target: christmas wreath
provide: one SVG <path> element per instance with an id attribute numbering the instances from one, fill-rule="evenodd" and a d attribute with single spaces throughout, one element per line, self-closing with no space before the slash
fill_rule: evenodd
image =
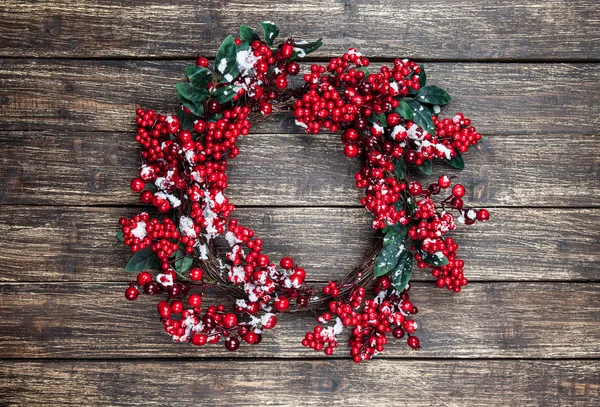
<path id="1" fill-rule="evenodd" d="M 121 217 L 118 237 L 134 252 L 124 270 L 139 273 L 124 292 L 127 300 L 135 300 L 141 292 L 158 297 L 157 311 L 166 331 L 175 342 L 203 345 L 223 341 L 227 350 L 236 351 L 242 342 L 260 344 L 263 332 L 277 326 L 277 313 L 307 310 L 318 312 L 317 325 L 301 339 L 303 345 L 331 355 L 339 344 L 338 335 L 347 327 L 350 331 L 350 354 L 355 362 L 369 359 L 383 351 L 389 336 L 405 338 L 412 349 L 420 349 L 413 317 L 418 311 L 409 298 L 412 267 L 430 268 L 437 287 L 459 292 L 468 282 L 463 273 L 464 262 L 457 257 L 458 244 L 447 235 L 459 223 L 468 224 L 489 219 L 488 211 L 464 206 L 465 188 L 444 174 L 428 187 L 408 177 L 416 172 L 431 175 L 434 159 L 460 169 L 464 166 L 462 154 L 483 138 L 460 112 L 452 118 L 439 118 L 440 106 L 451 102 L 448 93 L 435 85 L 427 85 L 425 67 L 407 59 L 395 59 L 392 65 L 373 69 L 368 59 L 352 48 L 326 65 L 311 65 L 301 86 L 291 89 L 287 78 L 301 73 L 297 60 L 320 48 L 322 41 L 298 41 L 292 38 L 276 43 L 280 29 L 272 22 L 262 22 L 263 38 L 248 26 L 240 26 L 239 37 L 228 36 L 218 50 L 212 71 L 206 58 L 199 56 L 195 64 L 185 67 L 186 80 L 175 85 L 182 107 L 176 115 L 160 115 L 151 110 L 137 109 L 135 140 L 142 146 L 139 176 L 131 181 L 131 189 L 140 195 L 141 202 L 152 205 L 165 216 L 161 219 L 144 212 L 131 218 Z M 305 282 L 306 270 L 287 256 L 275 264 L 262 250 L 263 241 L 233 216 L 234 206 L 225 195 L 227 162 L 241 153 L 236 145 L 238 138 L 250 134 L 251 123 L 274 112 L 291 111 L 296 124 L 312 135 L 324 130 L 341 133 L 344 155 L 361 159 L 364 167 L 356 174 L 356 187 L 366 191 L 361 203 L 374 217 L 372 226 L 380 233 L 366 259 L 339 282 L 331 282 L 319 289 Z M 209 288 L 233 298 L 232 306 L 203 304 L 203 293 Z"/>

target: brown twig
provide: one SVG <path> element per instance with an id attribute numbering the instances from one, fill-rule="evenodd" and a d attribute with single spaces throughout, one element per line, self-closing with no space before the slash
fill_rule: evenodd
<path id="1" fill-rule="evenodd" d="M 342 300 L 348 298 L 355 287 L 362 286 L 366 288 L 370 287 L 375 281 L 373 272 L 375 260 L 382 247 L 382 238 L 375 238 L 372 243 L 361 263 L 345 275 L 338 283 L 340 289 L 340 293 L 337 299 Z M 231 284 L 228 280 L 221 267 L 218 260 L 220 256 L 217 250 L 214 246 L 210 246 L 208 252 L 208 260 L 200 260 L 202 264 L 204 273 L 208 275 L 211 279 L 215 281 L 215 287 L 233 299 L 246 298 L 246 294 L 241 287 Z M 287 312 L 293 313 L 310 311 L 311 312 L 317 312 L 325 308 L 329 302 L 333 299 L 330 295 L 323 294 L 321 290 L 314 287 L 310 290 L 311 295 L 307 306 L 299 306 L 291 307 Z"/>

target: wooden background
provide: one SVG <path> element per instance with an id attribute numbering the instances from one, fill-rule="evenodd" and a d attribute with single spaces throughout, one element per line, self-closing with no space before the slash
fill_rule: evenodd
<path id="1" fill-rule="evenodd" d="M 39 1 L 2 0 L 0 14 L 0 405 L 235 405 L 584 406 L 600 405 L 600 287 L 599 262 L 600 6 L 597 0 L 489 0 L 346 0 L 228 1 Z M 136 106 L 172 113 L 177 104 L 174 86 L 197 51 L 211 58 L 223 38 L 243 24 L 269 19 L 278 22 L 284 35 L 310 39 L 323 36 L 325 45 L 311 60 L 324 61 L 353 45 L 377 62 L 389 62 L 398 55 L 425 62 L 430 82 L 446 87 L 454 98 L 446 114 L 464 111 L 487 137 L 481 147 L 466 154 L 467 168 L 460 174 L 467 187 L 467 201 L 491 209 L 492 221 L 456 232 L 472 283 L 459 296 L 435 288 L 426 272 L 416 270 L 414 287 L 423 351 L 416 353 L 397 341 L 374 361 L 356 367 L 342 350 L 333 359 L 300 347 L 301 334 L 313 325 L 312 317 L 285 316 L 258 348 L 245 346 L 233 355 L 218 347 L 197 348 L 169 343 L 148 297 L 129 304 L 123 298 L 124 283 L 132 277 L 121 270 L 129 254 L 114 238 L 118 216 L 141 210 L 127 183 L 136 173 L 138 150 L 132 139 Z M 315 283 L 338 277 L 359 261 L 369 234 L 369 215 L 357 205 L 360 194 L 351 182 L 358 163 L 344 158 L 337 135 L 300 135 L 288 117 L 276 117 L 240 143 L 242 154 L 232 163 L 230 195 L 239 208 L 239 217 L 265 239 L 266 252 L 276 257 L 287 253 L 304 264 Z"/>

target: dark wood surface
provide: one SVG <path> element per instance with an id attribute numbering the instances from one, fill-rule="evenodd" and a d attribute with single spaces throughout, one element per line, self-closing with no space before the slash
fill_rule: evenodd
<path id="1" fill-rule="evenodd" d="M 5 1 L 0 6 L 0 406 L 35 405 L 247 405 L 584 406 L 600 405 L 600 192 L 599 188 L 600 106 L 600 7 L 598 1 L 469 0 L 408 2 L 387 0 L 273 1 Z M 168 342 L 148 297 L 131 304 L 123 299 L 123 286 L 132 277 L 121 270 L 128 253 L 114 238 L 118 216 L 138 213 L 140 206 L 127 187 L 136 170 L 138 151 L 133 139 L 133 111 L 138 105 L 169 113 L 177 104 L 173 86 L 197 51 L 212 58 L 221 39 L 241 25 L 267 19 L 278 22 L 283 34 L 324 39 L 325 46 L 310 58 L 322 62 L 353 44 L 379 64 L 400 56 L 425 62 L 430 82 L 446 87 L 454 98 L 446 113 L 465 112 L 487 139 L 464 157 L 468 166 L 459 175 L 467 188 L 467 201 L 491 209 L 492 221 L 456 231 L 471 282 L 458 296 L 434 288 L 427 272 L 415 269 L 414 300 L 419 306 L 422 352 L 412 352 L 402 343 L 391 343 L 375 361 L 356 367 L 342 351 L 333 358 L 300 347 L 299 339 L 314 324 L 312 315 L 286 315 L 261 345 L 226 354 L 220 347 L 193 348 Z M 360 193 L 352 186 L 357 163 L 342 156 L 338 135 L 301 135 L 288 116 L 280 115 L 253 128 L 252 134 L 240 142 L 241 155 L 231 163 L 229 195 L 239 208 L 238 216 L 264 238 L 266 251 L 274 256 L 291 255 L 304 264 L 313 283 L 339 277 L 359 261 L 371 236 L 370 217 L 358 204 Z"/>

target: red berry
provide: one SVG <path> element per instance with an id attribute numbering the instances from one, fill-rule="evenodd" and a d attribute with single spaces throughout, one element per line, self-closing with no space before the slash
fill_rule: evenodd
<path id="1" fill-rule="evenodd" d="M 223 315 L 222 322 L 223 326 L 228 329 L 234 327 L 237 323 L 237 318 L 234 314 L 230 313 Z"/>
<path id="2" fill-rule="evenodd" d="M 347 141 L 348 142 L 352 142 L 357 140 L 359 134 L 358 133 L 355 129 L 351 128 L 350 128 L 346 130 L 343 135 L 343 140 Z"/>
<path id="3" fill-rule="evenodd" d="M 199 133 L 203 133 L 205 132 L 207 128 L 207 124 L 206 123 L 204 120 L 196 120 L 194 123 L 193 127 L 195 132 Z"/>
<path id="4" fill-rule="evenodd" d="M 408 346 L 415 350 L 420 350 L 421 348 L 420 343 L 419 345 L 419 340 L 418 338 L 414 336 L 410 336 L 407 341 Z"/>
<path id="5" fill-rule="evenodd" d="M 281 50 L 281 55 L 283 59 L 286 59 L 291 57 L 293 53 L 293 45 L 289 44 L 290 43 L 286 43 L 282 45 Z"/>
<path id="6" fill-rule="evenodd" d="M 453 199 L 452 197 L 451 204 L 452 206 L 458 209 L 461 209 L 463 206 L 463 202 L 462 198 L 454 197 Z"/>
<path id="7" fill-rule="evenodd" d="M 222 109 L 222 107 L 220 103 L 215 100 L 211 100 L 208 104 L 208 109 L 209 113 L 220 113 Z"/>
<path id="8" fill-rule="evenodd" d="M 422 193 L 423 189 L 422 185 L 418 182 L 414 181 L 410 183 L 409 188 L 409 192 L 414 196 L 420 195 Z"/>
<path id="9" fill-rule="evenodd" d="M 144 190 L 140 196 L 140 198 L 141 202 L 146 203 L 151 203 L 154 195 L 153 194 L 152 192 L 148 190 Z"/>
<path id="10" fill-rule="evenodd" d="M 149 272 L 143 271 L 145 272 L 140 272 L 137 277 L 137 282 L 140 286 L 144 286 L 148 283 L 152 281 L 152 276 Z"/>
<path id="11" fill-rule="evenodd" d="M 487 221 L 489 218 L 489 213 L 486 209 L 482 209 L 477 212 L 477 217 L 476 215 L 477 220 L 482 221 Z"/>
<path id="12" fill-rule="evenodd" d="M 447 188 L 450 186 L 451 182 L 449 177 L 445 175 L 442 175 L 438 180 L 438 185 L 442 188 Z"/>
<path id="13" fill-rule="evenodd" d="M 206 68 L 208 67 L 208 62 L 207 58 L 200 56 L 198 56 L 196 61 L 196 65 L 199 66 Z"/>
<path id="14" fill-rule="evenodd" d="M 283 76 L 278 76 L 275 80 L 275 84 L 276 88 L 281 90 L 285 89 L 288 85 L 288 81 L 286 77 L 282 75 Z"/>
<path id="15" fill-rule="evenodd" d="M 389 127 L 393 127 L 399 124 L 400 122 L 400 116 L 396 113 L 389 113 L 391 114 L 387 115 L 387 124 Z"/>
<path id="16" fill-rule="evenodd" d="M 125 293 L 125 295 L 126 299 L 130 301 L 136 300 L 139 295 L 139 292 L 137 288 L 133 287 L 128 287 Z"/>
<path id="17" fill-rule="evenodd" d="M 293 76 L 298 74 L 300 69 L 298 63 L 292 61 L 287 64 L 286 70 L 288 74 Z"/>
<path id="18" fill-rule="evenodd" d="M 187 143 L 192 140 L 192 137 L 190 132 L 188 131 L 180 131 L 178 135 L 178 139 L 179 139 L 181 143 Z"/>
<path id="19" fill-rule="evenodd" d="M 174 301 L 171 305 L 171 309 L 172 313 L 177 314 L 181 313 L 183 310 L 184 306 L 182 302 L 182 301 L 177 300 L 179 301 Z"/>
<path id="20" fill-rule="evenodd" d="M 463 185 L 459 184 L 458 184 L 453 187 L 452 192 L 454 196 L 460 198 L 464 196 L 465 194 L 465 189 Z"/>
<path id="21" fill-rule="evenodd" d="M 414 320 L 408 319 L 407 321 L 406 319 L 403 325 L 404 331 L 405 331 L 410 334 L 415 332 L 417 328 L 417 324 Z"/>
<path id="22" fill-rule="evenodd" d="M 193 281 L 198 281 L 202 280 L 203 276 L 203 271 L 199 268 L 192 268 L 189 272 L 190 279 Z"/>
<path id="23" fill-rule="evenodd" d="M 192 343 L 197 346 L 200 346 L 206 344 L 208 337 L 207 339 L 207 335 L 203 334 L 197 334 L 192 337 Z"/>
<path id="24" fill-rule="evenodd" d="M 409 301 L 404 301 L 401 306 L 401 309 L 406 312 L 408 313 L 412 312 L 413 308 L 413 304 Z"/>
<path id="25" fill-rule="evenodd" d="M 202 297 L 198 294 L 193 294 L 189 296 L 188 300 L 188 304 L 193 307 L 198 307 L 201 305 L 202 301 Z"/>
<path id="26" fill-rule="evenodd" d="M 399 339 L 403 337 L 404 335 L 404 331 L 401 327 L 397 327 L 393 329 L 392 333 L 395 338 Z"/>
<path id="27" fill-rule="evenodd" d="M 348 157 L 354 157 L 358 155 L 358 152 L 359 150 L 357 146 L 352 144 L 351 144 L 344 146 L 344 154 Z"/>
<path id="28" fill-rule="evenodd" d="M 277 317 L 276 319 L 275 315 L 270 315 L 267 319 L 267 320 L 262 323 L 262 327 L 265 329 L 271 329 L 275 327 L 277 322 Z"/>
<path id="29" fill-rule="evenodd" d="M 281 267 L 286 270 L 293 268 L 293 261 L 292 259 L 288 257 L 285 257 L 281 259 L 280 264 Z"/>
<path id="30" fill-rule="evenodd" d="M 168 116 L 166 124 L 166 127 L 167 133 L 171 134 L 175 134 L 179 131 L 180 125 L 179 119 L 175 116 Z"/>
<path id="31" fill-rule="evenodd" d="M 272 113 L 272 106 L 270 103 L 266 102 L 262 102 L 260 105 L 260 112 L 264 115 L 268 115 Z"/>
<path id="32" fill-rule="evenodd" d="M 257 334 L 255 332 L 251 331 L 245 334 L 244 339 L 248 344 L 252 344 L 256 342 L 258 338 Z"/>
<path id="33" fill-rule="evenodd" d="M 269 266 L 269 260 L 268 256 L 264 255 L 265 254 L 260 254 L 257 258 L 256 260 L 258 265 L 261 267 L 266 267 L 268 264 Z"/>
<path id="34" fill-rule="evenodd" d="M 225 346 L 228 351 L 235 351 L 239 348 L 240 344 L 239 340 L 237 338 L 233 337 L 229 337 L 225 342 Z"/>
<path id="35" fill-rule="evenodd" d="M 275 306 L 278 311 L 284 311 L 288 309 L 289 305 L 289 301 L 287 297 L 285 296 L 279 295 L 275 301 Z"/>
<path id="36" fill-rule="evenodd" d="M 159 315 L 163 318 L 168 318 L 171 314 L 171 309 L 169 303 L 166 301 L 161 301 L 157 304 L 157 308 Z"/>
<path id="37" fill-rule="evenodd" d="M 138 193 L 144 190 L 145 186 L 145 182 L 140 178 L 136 178 L 131 181 L 131 188 L 133 191 Z"/>

